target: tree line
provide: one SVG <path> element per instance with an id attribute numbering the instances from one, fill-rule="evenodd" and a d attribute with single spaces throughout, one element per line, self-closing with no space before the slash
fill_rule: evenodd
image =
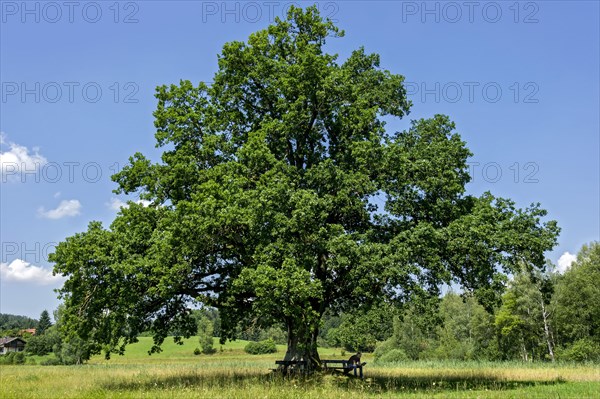
<path id="1" fill-rule="evenodd" d="M 81 338 L 67 334 L 65 330 L 62 315 L 64 311 L 64 305 L 60 305 L 54 312 L 53 317 L 56 323 L 52 323 L 48 310 L 43 310 L 38 320 L 23 316 L 4 314 L 0 315 L 0 336 L 22 337 L 26 341 L 25 354 L 29 355 L 42 356 L 53 354 L 54 356 L 44 359 L 41 364 L 46 365 L 58 365 L 81 364 L 88 360 L 91 356 L 91 344 Z M 17 364 L 25 364 L 25 355 L 21 352 L 10 354 L 0 358 L 0 363 Z M 22 330 L 35 327 L 35 336 Z"/>
<path id="2" fill-rule="evenodd" d="M 377 309 L 355 318 L 345 315 L 339 325 L 325 332 L 325 339 L 329 344 L 342 345 L 351 350 L 375 350 L 376 359 L 381 361 L 429 359 L 551 361 L 600 361 L 600 247 L 600 243 L 595 242 L 583 246 L 571 268 L 560 274 L 552 264 L 548 264 L 546 271 L 529 272 L 524 270 L 512 276 L 508 283 L 500 303 L 489 312 L 472 296 L 450 292 L 441 297 L 437 306 L 426 308 L 414 303 L 395 314 Z M 388 335 L 383 342 L 378 339 L 383 333 Z M 378 319 L 382 324 L 376 325 Z"/>
<path id="3" fill-rule="evenodd" d="M 14 336 L 18 335 L 20 330 L 34 328 L 38 325 L 38 320 L 26 316 L 0 313 L 0 336 Z"/>

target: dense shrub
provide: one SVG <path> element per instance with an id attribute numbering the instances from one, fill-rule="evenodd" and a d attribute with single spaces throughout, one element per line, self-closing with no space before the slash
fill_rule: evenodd
<path id="1" fill-rule="evenodd" d="M 1 356 L 0 357 L 0 364 L 13 364 L 14 356 L 14 352 L 11 352 L 5 355 Z"/>
<path id="2" fill-rule="evenodd" d="M 18 352 L 14 354 L 13 363 L 14 364 L 25 364 L 25 354 L 22 352 Z"/>
<path id="3" fill-rule="evenodd" d="M 201 353 L 206 354 L 212 354 L 216 353 L 216 349 L 213 346 L 213 339 L 212 335 L 208 335 L 204 334 L 206 335 L 201 335 L 199 339 L 199 342 L 202 348 Z"/>
<path id="4" fill-rule="evenodd" d="M 246 345 L 244 349 L 246 353 L 257 355 L 257 354 L 261 354 L 276 353 L 277 351 L 275 342 L 271 338 L 263 341 L 257 342 L 251 342 Z"/>
<path id="5" fill-rule="evenodd" d="M 393 337 L 385 341 L 377 343 L 374 353 L 374 357 L 375 361 L 378 361 L 381 356 L 382 356 L 393 349 L 397 348 L 398 346 L 397 342 Z"/>
<path id="6" fill-rule="evenodd" d="M 405 361 L 409 359 L 406 353 L 401 349 L 393 349 L 388 352 L 380 356 L 377 361 L 379 363 L 387 363 L 400 362 Z"/>
<path id="7" fill-rule="evenodd" d="M 40 364 L 46 366 L 51 366 L 60 365 L 62 364 L 60 360 L 61 359 L 59 359 L 55 357 L 52 357 L 41 361 Z"/>
<path id="8" fill-rule="evenodd" d="M 588 339 L 581 339 L 576 341 L 571 345 L 563 349 L 557 351 L 557 354 L 560 360 L 571 361 L 593 361 L 597 362 L 600 361 L 600 346 L 599 344 Z"/>
<path id="9" fill-rule="evenodd" d="M 27 359 L 26 360 L 25 353 L 21 352 L 11 352 L 7 354 L 0 356 L 0 364 L 13 364 L 18 365 L 25 364 Z"/>
<path id="10" fill-rule="evenodd" d="M 67 365 L 82 364 L 90 358 L 91 354 L 91 345 L 87 342 L 77 337 L 68 342 L 64 341 L 58 344 L 53 347 L 53 352 L 59 360 L 60 364 Z"/>
<path id="11" fill-rule="evenodd" d="M 199 343 L 202 349 L 202 354 L 213 354 L 217 351 L 213 347 L 213 336 L 214 326 L 213 322 L 209 317 L 205 315 L 201 315 L 197 321 L 198 327 Z"/>
<path id="12" fill-rule="evenodd" d="M 59 334 L 54 328 L 50 328 L 44 335 L 38 335 L 28 338 L 26 347 L 25 348 L 26 352 L 31 354 L 40 356 L 44 356 L 52 352 L 54 345 L 59 344 L 61 340 Z"/>

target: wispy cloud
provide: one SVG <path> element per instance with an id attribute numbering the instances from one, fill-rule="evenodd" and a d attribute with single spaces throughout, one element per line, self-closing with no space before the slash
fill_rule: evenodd
<path id="1" fill-rule="evenodd" d="M 2 182 L 13 181 L 17 179 L 23 172 L 31 173 L 36 172 L 44 165 L 47 163 L 47 159 L 38 153 L 38 149 L 34 148 L 32 154 L 27 147 L 11 142 L 7 141 L 7 137 L 4 133 L 0 132 L 0 146 L 8 146 L 8 150 L 4 152 L 0 151 L 0 173 L 2 176 Z"/>
<path id="2" fill-rule="evenodd" d="M 69 217 L 76 216 L 80 214 L 81 204 L 78 200 L 62 200 L 57 208 L 46 211 L 44 207 L 40 207 L 38 210 L 39 215 L 45 218 L 52 219 L 59 219 L 65 217 Z"/>
<path id="3" fill-rule="evenodd" d="M 106 204 L 110 209 L 117 211 L 121 209 L 122 208 L 128 208 L 128 203 L 118 198 L 113 197 Z M 145 207 L 149 206 L 151 202 L 147 200 L 138 200 L 133 202 L 143 205 Z"/>
<path id="4" fill-rule="evenodd" d="M 32 283 L 38 285 L 45 285 L 62 283 L 64 281 L 64 277 L 60 276 L 54 276 L 51 270 L 38 266 L 33 265 L 21 259 L 16 259 L 9 263 L 0 263 L 0 277 L 3 282 L 23 282 Z"/>
<path id="5" fill-rule="evenodd" d="M 121 207 L 127 207 L 127 203 L 117 198 L 112 197 L 110 200 L 106 205 L 111 209 L 116 211 L 120 210 Z"/>
<path id="6" fill-rule="evenodd" d="M 576 261 L 576 255 L 572 254 L 567 251 L 560 256 L 557 262 L 558 266 L 557 271 L 562 274 L 566 271 L 566 270 L 570 268 L 573 262 Z"/>

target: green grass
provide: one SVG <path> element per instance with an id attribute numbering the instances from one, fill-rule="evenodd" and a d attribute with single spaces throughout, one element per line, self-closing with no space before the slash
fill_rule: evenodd
<path id="1" fill-rule="evenodd" d="M 246 341 L 228 342 L 223 348 L 216 342 L 217 353 L 213 355 L 192 355 L 199 340 L 192 338 L 183 345 L 175 345 L 172 341 L 166 342 L 161 353 L 148 356 L 147 352 L 151 346 L 151 338 L 141 338 L 139 343 L 129 346 L 124 356 L 115 356 L 108 362 L 99 355 L 83 366 L 42 366 L 36 365 L 0 366 L 0 398 L 268 398 L 338 398 L 342 397 L 377 398 L 600 398 L 600 368 L 592 365 L 566 365 L 478 362 L 407 362 L 390 365 L 374 365 L 371 356 L 366 354 L 365 380 L 332 375 L 316 375 L 303 378 L 282 378 L 270 372 L 275 360 L 282 358 L 285 348 L 281 345 L 277 354 L 253 356 L 243 353 Z M 324 349 L 319 352 L 323 358 L 345 358 L 339 349 Z"/>

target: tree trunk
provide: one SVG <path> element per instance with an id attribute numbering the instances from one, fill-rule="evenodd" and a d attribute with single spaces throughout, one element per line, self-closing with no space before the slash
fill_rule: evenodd
<path id="1" fill-rule="evenodd" d="M 551 358 L 551 361 L 554 362 L 555 360 L 553 349 L 553 345 L 552 343 L 549 325 L 548 320 L 548 314 L 546 311 L 544 304 L 543 299 L 539 302 L 541 303 L 541 307 L 544 326 L 544 332 L 548 348 L 549 354 Z"/>
<path id="2" fill-rule="evenodd" d="M 523 360 L 526 362 L 528 361 L 528 352 L 525 343 L 524 339 L 522 337 L 521 341 L 522 355 Z"/>
<path id="3" fill-rule="evenodd" d="M 288 323 L 288 344 L 286 353 L 284 359 L 286 361 L 306 361 L 306 370 L 320 370 L 321 364 L 317 348 L 318 325 L 316 326 L 294 326 Z"/>

